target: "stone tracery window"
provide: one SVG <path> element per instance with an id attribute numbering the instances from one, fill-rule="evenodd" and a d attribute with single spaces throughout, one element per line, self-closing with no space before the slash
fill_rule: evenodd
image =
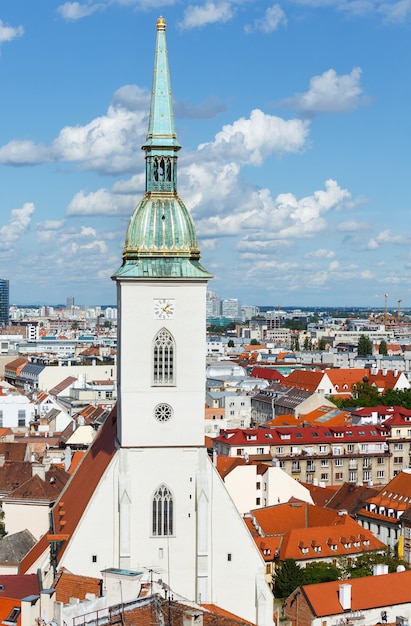
<path id="1" fill-rule="evenodd" d="M 175 370 L 174 366 L 175 350 L 175 344 L 173 336 L 164 328 L 159 331 L 154 340 L 153 357 L 153 384 L 156 386 L 171 386 L 175 384 Z"/>
<path id="2" fill-rule="evenodd" d="M 162 484 L 156 491 L 153 497 L 152 506 L 152 532 L 153 536 L 168 536 L 173 535 L 173 497 L 171 492 L 166 485 Z"/>

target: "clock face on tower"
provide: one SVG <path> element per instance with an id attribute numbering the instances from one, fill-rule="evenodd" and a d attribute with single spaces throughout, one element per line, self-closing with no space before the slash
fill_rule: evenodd
<path id="1" fill-rule="evenodd" d="M 174 319 L 175 308 L 174 299 L 154 299 L 154 315 L 156 319 L 162 319 L 160 320 L 169 319 Z"/>

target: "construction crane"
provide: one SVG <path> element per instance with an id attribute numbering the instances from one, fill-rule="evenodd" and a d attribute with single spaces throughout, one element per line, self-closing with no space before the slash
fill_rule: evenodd
<path id="1" fill-rule="evenodd" d="M 403 298 L 404 294 L 396 293 L 385 293 L 384 296 L 384 324 L 386 325 L 388 322 L 388 298 L 391 296 L 399 296 Z M 397 301 L 398 308 L 397 306 L 397 317 L 399 321 L 400 315 L 400 306 L 402 302 L 402 299 L 401 299 Z M 376 294 L 376 297 L 381 297 L 381 294 Z"/>

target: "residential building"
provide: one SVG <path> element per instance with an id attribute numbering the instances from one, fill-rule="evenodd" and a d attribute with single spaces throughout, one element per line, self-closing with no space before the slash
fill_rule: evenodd
<path id="1" fill-rule="evenodd" d="M 379 492 L 374 496 L 367 499 L 363 507 L 357 514 L 357 520 L 361 523 L 363 527 L 371 530 L 375 536 L 385 543 L 393 550 L 398 550 L 398 545 L 402 532 L 402 526 L 401 517 L 411 506 L 411 470 L 404 470 L 399 473 L 384 486 L 380 488 Z"/>
<path id="2" fill-rule="evenodd" d="M 380 568 L 381 574 L 377 568 L 372 576 L 301 586 L 288 597 L 285 603 L 285 616 L 293 625 L 304 626 L 326 626 L 356 623 L 366 626 L 377 624 L 395 624 L 399 626 L 405 626 L 411 619 L 410 587 L 411 583 L 411 571 L 404 571 L 387 574 L 385 568 Z"/>
<path id="3" fill-rule="evenodd" d="M 9 322 L 9 280 L 4 279 L 0 279 L 0 327 L 4 327 L 8 326 Z"/>
<path id="4" fill-rule="evenodd" d="M 216 456 L 216 467 L 225 484 L 227 489 L 239 512 L 243 515 L 247 514 L 253 509 L 265 507 L 295 499 L 313 504 L 309 490 L 291 477 L 278 467 L 274 467 L 270 464 L 254 462 L 241 458 L 222 457 Z"/>
<path id="5" fill-rule="evenodd" d="M 202 267 L 194 222 L 177 192 L 177 154 L 180 148 L 175 132 L 165 35 L 165 19 L 160 17 L 157 21 L 157 38 L 148 134 L 143 148 L 146 155 L 146 192 L 131 217 L 127 231 L 121 266 L 114 274 L 119 306 L 119 358 L 118 363 L 119 401 L 52 510 L 52 535 L 42 537 L 23 563 L 26 572 L 41 571 L 45 589 L 51 585 L 53 573 L 62 568 L 96 578 L 106 571 L 136 571 L 146 564 L 151 571 L 154 582 L 161 580 L 175 593 L 194 602 L 214 604 L 259 626 L 272 626 L 273 599 L 264 577 L 264 563 L 243 522 L 209 458 L 204 442 L 204 378 L 206 315 L 206 288 L 211 275 Z M 136 333 L 137 328 L 144 328 L 144 333 Z M 121 587 L 116 579 L 117 594 Z"/>
<path id="6" fill-rule="evenodd" d="M 300 566 L 305 567 L 313 562 L 324 562 L 336 565 L 340 557 L 347 558 L 350 564 L 354 564 L 355 560 L 362 554 L 386 550 L 386 546 L 369 531 L 364 529 L 348 515 L 300 501 L 292 501 L 260 509 L 252 510 L 245 520 L 256 544 L 259 548 L 266 564 L 266 574 L 272 577 L 279 562 L 289 559 L 296 561 Z"/>
<path id="7" fill-rule="evenodd" d="M 340 427 L 312 426 L 284 427 L 224 431 L 213 440 L 214 448 L 218 454 L 232 457 L 248 455 L 250 457 L 268 456 L 278 466 L 294 478 L 303 482 L 330 485 L 341 485 L 345 482 L 375 484 L 386 484 L 392 475 L 391 456 L 387 442 L 389 431 L 381 426 Z"/>

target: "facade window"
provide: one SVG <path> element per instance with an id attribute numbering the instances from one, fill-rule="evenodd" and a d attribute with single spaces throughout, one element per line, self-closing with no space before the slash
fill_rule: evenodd
<path id="1" fill-rule="evenodd" d="M 262 483 L 258 482 L 256 484 L 256 489 L 259 490 L 261 489 L 261 484 Z"/>
<path id="2" fill-rule="evenodd" d="M 153 536 L 168 536 L 173 535 L 173 500 L 171 492 L 165 485 L 161 485 L 157 490 L 154 495 L 152 503 L 152 532 Z"/>
<path id="3" fill-rule="evenodd" d="M 175 384 L 175 370 L 174 366 L 175 354 L 175 343 L 171 334 L 164 328 L 159 331 L 154 340 L 153 355 L 154 362 L 153 365 L 153 384 L 156 386 L 169 386 Z"/>
<path id="4" fill-rule="evenodd" d="M 322 459 L 321 462 L 321 467 L 328 467 L 329 463 L 329 460 L 327 459 Z"/>
<path id="5" fill-rule="evenodd" d="M 237 449 L 237 456 L 242 456 L 244 454 L 244 450 L 242 447 L 241 449 Z"/>
<path id="6" fill-rule="evenodd" d="M 382 465 L 385 464 L 385 458 L 383 457 L 378 457 L 377 462 L 378 465 Z"/>
<path id="7" fill-rule="evenodd" d="M 371 472 L 369 471 L 364 471 L 363 474 L 363 481 L 366 482 L 370 481 L 371 479 Z"/>
<path id="8" fill-rule="evenodd" d="M 394 446 L 394 450 L 397 451 L 403 450 L 403 444 L 401 443 L 395 443 Z"/>
<path id="9" fill-rule="evenodd" d="M 343 459 L 339 458 L 337 459 L 335 459 L 334 464 L 335 462 L 335 466 L 342 466 L 343 464 Z"/>
<path id="10" fill-rule="evenodd" d="M 257 454 L 261 454 L 260 455 L 264 454 L 264 448 L 260 448 L 262 447 L 258 448 L 257 449 Z"/>
<path id="11" fill-rule="evenodd" d="M 335 480 L 343 480 L 343 472 L 338 472 L 336 473 L 335 474 Z"/>
<path id="12" fill-rule="evenodd" d="M 403 457 L 394 457 L 393 460 L 394 464 L 402 464 L 403 462 Z"/>
<path id="13" fill-rule="evenodd" d="M 326 453 L 327 451 L 327 446 L 325 445 L 320 445 L 319 448 L 319 452 L 322 453 Z"/>
<path id="14" fill-rule="evenodd" d="M 0 410 L 0 428 L 4 427 L 3 426 L 3 410 Z"/>
<path id="15" fill-rule="evenodd" d="M 368 444 L 361 444 L 361 452 L 363 452 L 367 453 L 368 451 Z"/>
<path id="16" fill-rule="evenodd" d="M 377 470 L 377 479 L 384 479 L 385 475 L 385 471 L 383 470 Z"/>
<path id="17" fill-rule="evenodd" d="M 23 427 L 25 426 L 26 418 L 26 411 L 24 410 L 18 410 L 18 425 L 19 427 Z"/>
<path id="18" fill-rule="evenodd" d="M 261 503 L 261 499 L 260 498 L 256 498 L 256 504 L 258 507 Z"/>
<path id="19" fill-rule="evenodd" d="M 350 471 L 349 474 L 349 482 L 356 482 L 357 480 L 357 472 L 353 471 Z"/>
<path id="20" fill-rule="evenodd" d="M 277 447 L 276 450 L 276 454 L 283 454 L 284 452 L 284 448 L 282 447 Z"/>
<path id="21" fill-rule="evenodd" d="M 351 453 L 354 452 L 355 446 L 354 448 L 354 444 L 348 444 L 347 447 L 347 452 Z"/>
<path id="22" fill-rule="evenodd" d="M 321 481 L 328 481 L 328 473 L 321 473 Z"/>
<path id="23" fill-rule="evenodd" d="M 19 607 L 14 607 L 9 614 L 6 619 L 4 623 L 17 623 L 19 617 L 21 612 L 21 608 Z"/>

